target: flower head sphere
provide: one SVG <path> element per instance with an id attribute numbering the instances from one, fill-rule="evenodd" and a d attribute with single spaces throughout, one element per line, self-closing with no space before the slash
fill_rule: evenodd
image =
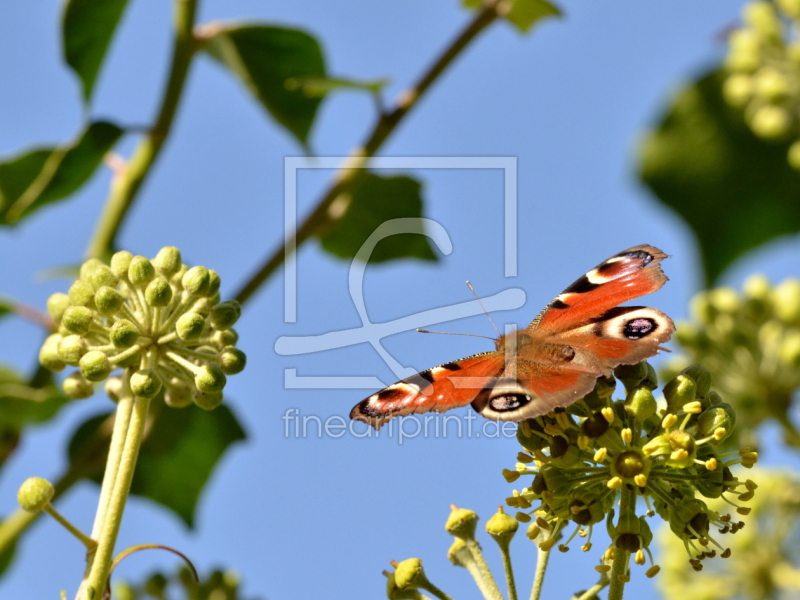
<path id="1" fill-rule="evenodd" d="M 240 306 L 236 301 L 219 302 L 220 279 L 216 272 L 200 266 L 190 268 L 183 264 L 178 248 L 164 247 L 153 260 L 124 251 L 114 253 L 108 265 L 97 259 L 89 259 L 80 267 L 80 278 L 72 284 L 67 294 L 56 293 L 47 300 L 48 311 L 59 326 L 58 332 L 47 338 L 40 351 L 40 363 L 51 371 L 59 371 L 68 366 L 80 367 L 63 381 L 64 392 L 73 399 L 88 398 L 93 392 L 93 383 L 107 380 L 106 391 L 115 401 L 127 388 L 136 397 L 153 398 L 163 390 L 165 402 L 171 407 L 185 407 L 193 402 L 203 409 L 213 409 L 221 403 L 227 376 L 244 370 L 246 356 L 235 347 L 238 336 L 232 328 L 240 315 Z M 125 369 L 121 379 L 108 377 L 117 368 Z"/>
<path id="2" fill-rule="evenodd" d="M 697 365 L 690 366 L 663 387 L 666 406 L 660 410 L 652 392 L 658 387 L 655 371 L 648 363 L 616 368 L 615 375 L 625 384 L 625 400 L 612 400 L 616 384 L 615 378 L 600 378 L 593 392 L 566 409 L 520 423 L 517 436 L 525 451 L 519 453 L 515 469 L 502 472 L 509 482 L 532 475 L 528 486 L 514 492 L 505 502 L 518 510 L 516 519 L 536 524 L 531 533 L 535 538 L 542 529 L 550 533 L 539 545 L 544 551 L 552 548 L 571 526 L 574 531 L 557 548 L 565 553 L 576 536 L 586 539 L 580 548 L 589 551 L 594 526 L 604 521 L 613 545 L 604 553 L 604 562 L 617 551 L 628 552 L 640 566 L 653 559 L 649 549 L 653 536 L 647 517 L 660 516 L 683 543 L 693 568 L 701 569 L 701 561 L 720 553 L 724 558 L 730 553 L 711 532 L 715 526 L 721 534 L 734 533 L 744 525 L 730 516 L 710 509 L 702 498 L 722 498 L 740 514 L 747 514 L 750 509 L 737 505 L 752 498 L 756 485 L 750 481 L 741 482 L 729 470 L 737 463 L 749 468 L 757 461 L 757 454 L 745 449 L 724 454 L 719 447 L 733 429 L 735 414 L 711 387 L 711 372 Z M 636 514 L 638 497 L 644 501 L 647 516 Z M 646 573 L 652 578 L 660 568 L 653 564 Z M 611 567 L 603 563 L 596 568 L 604 572 Z"/>

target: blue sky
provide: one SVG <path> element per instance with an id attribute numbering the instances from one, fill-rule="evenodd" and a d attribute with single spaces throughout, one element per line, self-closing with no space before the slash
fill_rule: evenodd
<path id="1" fill-rule="evenodd" d="M 497 324 L 526 324 L 545 304 L 582 273 L 617 251 L 645 242 L 673 255 L 663 266 L 671 281 L 645 302 L 680 320 L 700 282 L 696 245 L 688 228 L 638 184 L 634 177 L 637 142 L 680 84 L 719 60 L 724 51 L 721 33 L 738 19 L 740 1 L 645 3 L 627 0 L 590 3 L 564 1 L 565 18 L 544 23 L 527 38 L 502 22 L 491 28 L 446 73 L 382 150 L 387 156 L 512 156 L 518 159 L 518 277 L 503 277 L 503 179 L 499 170 L 414 170 L 423 183 L 427 216 L 446 228 L 454 251 L 436 264 L 407 261 L 367 268 L 363 294 L 371 321 L 381 322 L 471 299 L 466 279 L 485 297 L 513 287 L 525 290 L 528 302 L 519 310 L 496 314 Z M 368 344 L 298 356 L 277 356 L 273 345 L 280 336 L 314 335 L 361 325 L 347 288 L 349 264 L 325 254 L 313 240 L 298 252 L 297 323 L 283 323 L 283 276 L 275 276 L 247 306 L 239 325 L 240 347 L 249 354 L 248 370 L 229 381 L 229 403 L 250 435 L 224 457 L 200 501 L 195 532 L 148 500 L 130 499 L 118 547 L 151 541 L 176 546 L 205 570 L 220 565 L 241 571 L 245 594 L 272 600 L 326 596 L 382 598 L 387 562 L 419 555 L 433 581 L 456 598 L 476 597 L 468 574 L 449 565 L 445 553 L 451 540 L 442 528 L 451 503 L 476 510 L 485 522 L 510 490 L 499 471 L 513 465 L 518 446 L 512 439 L 422 438 L 286 437 L 282 417 L 290 407 L 322 419 L 343 414 L 371 391 L 284 389 L 285 368 L 307 376 L 369 375 L 391 384 L 394 375 Z M 303 153 L 217 65 L 202 57 L 195 64 L 172 137 L 124 226 L 120 246 L 151 257 L 164 245 L 179 246 L 187 263 L 206 265 L 222 273 L 224 295 L 232 293 L 281 238 L 283 217 L 283 159 Z M 279 3 L 230 0 L 202 2 L 200 21 L 248 18 L 307 29 L 321 39 L 332 75 L 390 79 L 387 100 L 404 89 L 469 18 L 454 2 L 340 3 L 307 0 Z M 60 62 L 57 2 L 41 1 L 35 10 L 20 2 L 0 3 L 0 156 L 28 146 L 68 139 L 79 129 L 82 116 L 77 83 Z M 44 210 L 18 228 L 0 231 L 0 290 L 38 307 L 69 283 L 42 279 L 42 271 L 80 260 L 106 193 L 110 174 L 102 173 L 69 202 Z M 167 69 L 169 3 L 142 0 L 131 4 L 99 82 L 91 114 L 129 125 L 149 122 Z M 0 598 L 55 597 L 61 588 L 73 595 L 84 566 L 82 548 L 53 522 L 42 518 L 24 540 L 12 572 L 0 582 Z M 66 408 L 54 421 L 32 431 L 0 476 L 0 515 L 14 510 L 17 486 L 29 475 L 53 477 L 64 468 L 63 449 L 74 427 L 110 405 L 101 395 Z M 310 140 L 319 155 L 344 155 L 365 136 L 375 118 L 372 101 L 362 94 L 342 93 L 325 100 Z M 412 331 L 386 338 L 383 344 L 401 365 L 420 369 L 492 348 L 490 341 L 464 337 L 423 335 Z M 800 245 L 796 238 L 779 241 L 737 263 L 725 277 L 735 285 L 757 269 L 777 280 L 797 272 Z M 545 596 L 564 598 L 594 582 L 599 538 L 593 552 L 553 556 Z M 33 364 L 41 334 L 33 325 L 8 318 L 0 323 L 0 360 L 27 371 Z M 60 511 L 89 530 L 98 490 L 82 482 L 57 504 Z M 171 556 L 154 552 L 127 559 L 116 573 L 135 580 L 153 568 L 174 566 Z M 329 173 L 305 172 L 299 175 L 299 214 L 311 208 Z M 522 536 L 515 541 L 517 578 L 524 594 L 533 572 L 535 548 Z M 494 335 L 484 316 L 443 324 L 444 330 Z M 635 568 L 630 596 L 643 597 L 653 585 Z M 487 539 L 489 562 L 499 567 L 499 559 Z M 127 155 L 133 144 L 128 137 L 118 150 Z M 774 450 L 767 461 L 787 460 Z"/>

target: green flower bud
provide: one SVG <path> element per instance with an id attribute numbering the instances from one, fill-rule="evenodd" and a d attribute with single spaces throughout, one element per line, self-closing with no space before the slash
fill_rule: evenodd
<path id="1" fill-rule="evenodd" d="M 472 510 L 458 508 L 452 505 L 450 514 L 445 524 L 445 528 L 447 532 L 456 537 L 466 541 L 473 540 L 478 520 L 477 514 Z"/>
<path id="2" fill-rule="evenodd" d="M 182 285 L 184 289 L 192 295 L 205 296 L 209 289 L 210 283 L 210 275 L 208 269 L 202 266 L 195 266 L 188 270 L 182 277 Z"/>
<path id="3" fill-rule="evenodd" d="M 782 362 L 792 369 L 800 366 L 800 330 L 791 330 L 787 332 L 780 349 L 780 357 Z"/>
<path id="4" fill-rule="evenodd" d="M 405 590 L 401 589 L 397 586 L 394 573 L 385 573 L 387 577 L 387 584 L 386 595 L 389 600 L 420 600 L 421 594 L 415 589 L 409 589 Z"/>
<path id="5" fill-rule="evenodd" d="M 210 321 L 213 327 L 218 330 L 223 330 L 230 329 L 237 321 L 241 314 L 241 307 L 238 301 L 233 300 L 224 302 L 218 304 L 211 309 L 210 316 Z"/>
<path id="6" fill-rule="evenodd" d="M 221 279 L 218 273 L 214 269 L 209 269 L 209 288 L 207 292 L 208 296 L 213 296 L 219 293 L 221 283 Z"/>
<path id="7" fill-rule="evenodd" d="M 41 512 L 51 501 L 55 493 L 54 486 L 48 481 L 42 478 L 36 477 L 29 477 L 19 488 L 17 497 L 20 507 L 27 512 L 36 513 Z"/>
<path id="8" fill-rule="evenodd" d="M 173 294 L 172 289 L 168 281 L 161 277 L 156 277 L 148 284 L 145 293 L 146 302 L 153 307 L 164 307 L 169 305 Z"/>
<path id="9" fill-rule="evenodd" d="M 39 355 L 39 361 L 41 365 L 50 371 L 55 372 L 63 370 L 67 364 L 60 358 L 58 347 L 62 337 L 58 334 L 53 334 L 47 337 L 40 350 Z"/>
<path id="10" fill-rule="evenodd" d="M 89 272 L 87 277 L 82 279 L 86 280 L 91 285 L 93 290 L 96 291 L 104 286 L 111 287 L 115 287 L 118 282 L 117 278 L 108 266 L 101 263 L 94 266 Z"/>
<path id="11" fill-rule="evenodd" d="M 751 128 L 756 135 L 762 138 L 770 140 L 783 138 L 790 131 L 791 125 L 791 117 L 787 110 L 781 107 L 772 105 L 765 105 L 757 109 L 753 115 L 750 124 Z"/>
<path id="12" fill-rule="evenodd" d="M 696 364 L 694 364 L 682 370 L 680 374 L 691 378 L 696 383 L 696 398 L 705 398 L 709 392 L 713 379 L 711 372 L 703 366 Z"/>
<path id="13" fill-rule="evenodd" d="M 182 263 L 182 259 L 180 251 L 174 247 L 168 246 L 162 248 L 152 262 L 157 269 L 168 279 L 180 270 Z"/>
<path id="14" fill-rule="evenodd" d="M 182 279 L 188 270 L 188 268 L 184 263 L 180 268 L 170 279 L 170 283 L 174 286 L 178 288 L 183 289 Z"/>
<path id="15" fill-rule="evenodd" d="M 96 382 L 104 380 L 111 373 L 112 366 L 107 356 L 103 352 L 95 350 L 91 350 L 82 356 L 79 363 L 82 375 L 89 381 Z"/>
<path id="16" fill-rule="evenodd" d="M 787 324 L 794 325 L 800 325 L 800 280 L 793 278 L 787 278 L 776 286 L 772 292 L 772 299 L 776 316 L 782 321 Z"/>
<path id="17" fill-rule="evenodd" d="M 213 334 L 212 339 L 218 347 L 235 346 L 239 338 L 238 333 L 232 329 L 221 331 L 217 331 Z"/>
<path id="18" fill-rule="evenodd" d="M 518 523 L 516 519 L 504 513 L 501 505 L 498 510 L 487 522 L 485 526 L 487 533 L 502 547 L 508 545 L 518 529 Z"/>
<path id="19" fill-rule="evenodd" d="M 119 278 L 127 277 L 129 268 L 133 258 L 133 255 L 127 251 L 119 251 L 112 255 L 110 262 L 110 269 L 115 276 Z"/>
<path id="20" fill-rule="evenodd" d="M 705 410 L 698 416 L 696 434 L 701 438 L 711 436 L 720 428 L 724 428 L 727 433 L 726 438 L 733 432 L 736 421 L 736 414 L 732 407 L 726 403 L 718 403 Z M 711 442 L 716 445 L 717 442 Z"/>
<path id="21" fill-rule="evenodd" d="M 685 375 L 679 375 L 666 384 L 663 389 L 664 395 L 667 401 L 667 408 L 668 412 L 675 413 L 679 412 L 684 405 L 695 400 L 697 393 L 697 386 L 695 382 L 692 378 Z"/>
<path id="22" fill-rule="evenodd" d="M 464 567 L 469 564 L 474 560 L 471 553 L 470 549 L 462 539 L 456 538 L 447 553 L 448 558 L 453 565 Z"/>
<path id="23" fill-rule="evenodd" d="M 743 108 L 749 101 L 752 96 L 754 89 L 753 81 L 751 77 L 742 73 L 734 73 L 725 80 L 723 87 L 723 96 L 727 103 L 732 106 L 738 108 Z"/>
<path id="24" fill-rule="evenodd" d="M 637 422 L 641 424 L 656 413 L 657 405 L 656 401 L 651 391 L 646 387 L 637 387 L 626 397 L 625 406 L 627 412 L 634 417 Z"/>
<path id="25" fill-rule="evenodd" d="M 83 335 L 88 333 L 93 318 L 92 311 L 84 306 L 72 306 L 67 308 L 62 318 L 62 324 L 68 332 L 78 335 Z"/>
<path id="26" fill-rule="evenodd" d="M 730 48 L 730 52 L 726 59 L 726 66 L 733 71 L 750 72 L 754 71 L 760 64 L 761 39 L 754 31 L 746 29 L 741 29 L 733 31 L 729 37 Z"/>
<path id="27" fill-rule="evenodd" d="M 204 410 L 212 410 L 219 406 L 223 401 L 223 394 L 220 392 L 205 393 L 199 392 L 194 394 L 193 401 L 198 407 Z"/>
<path id="28" fill-rule="evenodd" d="M 800 141 L 796 141 L 790 145 L 787 155 L 787 159 L 791 167 L 796 170 L 800 171 Z M 800 45 L 798 48 L 798 62 L 800 62 Z"/>
<path id="29" fill-rule="evenodd" d="M 95 305 L 100 315 L 105 316 L 111 316 L 117 313 L 124 303 L 124 297 L 114 288 L 106 286 L 101 286 L 96 292 L 94 296 Z"/>
<path id="30" fill-rule="evenodd" d="M 208 297 L 200 297 L 191 307 L 191 312 L 195 312 L 205 317 L 209 316 L 213 307 L 214 307 L 215 303 L 211 301 Z"/>
<path id="31" fill-rule="evenodd" d="M 56 323 L 60 323 L 64 312 L 70 305 L 71 301 L 68 295 L 61 293 L 54 293 L 47 300 L 47 312 Z"/>
<path id="32" fill-rule="evenodd" d="M 200 367 L 195 375 L 194 381 L 199 392 L 204 393 L 216 393 L 222 391 L 226 383 L 226 377 L 220 366 L 214 363 L 210 363 Z"/>
<path id="33" fill-rule="evenodd" d="M 193 401 L 193 391 L 186 383 L 174 377 L 167 385 L 164 397 L 165 403 L 172 408 L 183 408 L 189 406 Z"/>
<path id="34" fill-rule="evenodd" d="M 198 339 L 202 335 L 206 325 L 205 319 L 199 313 L 190 312 L 184 314 L 176 321 L 175 328 L 178 336 L 185 341 L 190 341 Z"/>
<path id="35" fill-rule="evenodd" d="M 121 377 L 115 376 L 107 379 L 104 388 L 104 390 L 109 398 L 116 403 L 121 399 L 123 391 L 123 383 Z"/>
<path id="36" fill-rule="evenodd" d="M 744 22 L 751 26 L 758 34 L 770 39 L 775 39 L 781 37 L 782 26 L 774 7 L 769 1 L 757 1 L 746 4 L 744 8 L 742 17 Z"/>
<path id="37" fill-rule="evenodd" d="M 74 400 L 81 400 L 91 397 L 94 393 L 94 388 L 91 382 L 85 379 L 80 372 L 74 372 L 63 381 L 62 386 L 65 395 Z"/>
<path id="38" fill-rule="evenodd" d="M 71 303 L 75 306 L 88 306 L 93 299 L 94 290 L 90 284 L 82 280 L 76 280 L 71 286 L 68 292 L 68 296 Z"/>
<path id="39" fill-rule="evenodd" d="M 746 297 L 752 299 L 765 301 L 768 300 L 771 289 L 769 281 L 763 274 L 757 273 L 748 277 L 743 284 L 743 291 Z"/>
<path id="40" fill-rule="evenodd" d="M 139 337 L 139 331 L 135 325 L 130 321 L 125 319 L 118 319 L 111 328 L 109 336 L 111 342 L 116 348 L 123 349 L 129 348 L 135 344 Z"/>
<path id="41" fill-rule="evenodd" d="M 754 78 L 755 90 L 758 95 L 767 102 L 776 102 L 786 97 L 789 91 L 789 83 L 783 73 L 775 67 L 766 66 L 759 69 Z"/>
<path id="42" fill-rule="evenodd" d="M 708 299 L 713 308 L 720 313 L 733 314 L 739 309 L 740 303 L 739 295 L 735 289 L 728 287 L 718 287 L 708 292 Z"/>
<path id="43" fill-rule="evenodd" d="M 397 566 L 394 574 L 397 587 L 401 590 L 424 588 L 431 586 L 424 572 L 421 559 L 415 558 L 411 558 L 401 562 Z"/>
<path id="44" fill-rule="evenodd" d="M 134 256 L 131 260 L 128 270 L 128 277 L 130 282 L 134 285 L 144 287 L 154 278 L 156 274 L 155 269 L 150 261 L 146 258 L 142 256 Z"/>
<path id="45" fill-rule="evenodd" d="M 218 360 L 223 372 L 227 375 L 234 375 L 243 371 L 246 365 L 246 356 L 244 352 L 234 347 L 226 347 L 220 354 Z"/>
<path id="46" fill-rule="evenodd" d="M 80 279 L 88 283 L 89 281 L 90 275 L 94 269 L 105 266 L 103 262 L 97 258 L 90 258 L 80 265 L 79 274 Z"/>
<path id="47" fill-rule="evenodd" d="M 144 398 L 152 398 L 156 396 L 162 387 L 161 379 L 155 371 L 151 369 L 143 369 L 131 375 L 130 380 L 130 385 L 131 389 L 135 395 Z"/>
<path id="48" fill-rule="evenodd" d="M 85 340 L 79 336 L 75 334 L 60 338 L 57 343 L 57 351 L 59 359 L 68 365 L 77 366 L 82 356 L 86 353 L 88 346 Z"/>
<path id="49" fill-rule="evenodd" d="M 800 19 L 800 0 L 777 0 L 778 5 L 786 14 L 792 18 L 796 19 Z"/>

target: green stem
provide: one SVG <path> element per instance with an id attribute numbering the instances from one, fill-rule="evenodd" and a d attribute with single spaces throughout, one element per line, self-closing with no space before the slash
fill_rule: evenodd
<path id="1" fill-rule="evenodd" d="M 518 600 L 517 591 L 514 576 L 509 548 L 510 546 L 508 540 L 503 543 L 498 543 L 500 548 L 506 582 L 507 584 L 509 600 Z"/>
<path id="2" fill-rule="evenodd" d="M 481 577 L 485 585 L 485 590 L 492 600 L 503 600 L 502 594 L 486 562 L 479 544 L 475 539 L 465 541 L 477 566 Z"/>
<path id="3" fill-rule="evenodd" d="M 452 598 L 432 583 L 428 582 L 426 586 L 423 589 L 430 592 L 434 596 L 440 600 L 453 600 Z"/>
<path id="4" fill-rule="evenodd" d="M 43 510 L 51 516 L 85 545 L 90 551 L 97 547 L 97 542 L 85 534 L 72 524 L 55 509 L 52 505 L 48 504 Z"/>
<path id="5" fill-rule="evenodd" d="M 79 600 L 99 600 L 105 590 L 111 564 L 112 556 L 134 472 L 146 421 L 150 400 L 145 398 L 135 397 L 129 425 L 126 434 L 117 474 L 107 507 L 104 522 L 100 529 L 97 549 L 89 568 L 89 573 L 82 583 L 78 596 Z"/>
<path id="6" fill-rule="evenodd" d="M 607 600 L 622 600 L 627 575 L 630 552 L 619 548 L 615 548 L 615 554 L 611 570 L 609 574 L 610 584 Z M 619 515 L 625 515 L 635 511 L 636 497 L 636 491 L 628 488 L 627 484 L 621 487 Z"/>
<path id="7" fill-rule="evenodd" d="M 197 0 L 174 0 L 174 30 L 175 34 L 170 71 L 158 114 L 154 125 L 146 135 L 142 138 L 126 166 L 113 180 L 107 201 L 86 252 L 88 257 L 101 257 L 113 249 L 116 236 L 127 213 L 141 186 L 157 158 L 170 131 L 185 84 L 186 79 L 196 47 L 193 30 L 197 5 Z"/>
<path id="8" fill-rule="evenodd" d="M 603 573 L 597 583 L 578 597 L 577 600 L 597 600 L 597 594 L 604 588 L 609 585 L 609 579 L 607 575 Z"/>
<path id="9" fill-rule="evenodd" d="M 550 549 L 543 550 L 539 547 L 538 552 L 536 569 L 532 588 L 530 598 L 530 600 L 539 600 L 544 582 L 544 579 L 550 556 Z"/>
<path id="10" fill-rule="evenodd" d="M 298 228 L 293 237 L 285 240 L 283 245 L 266 258 L 261 266 L 235 295 L 236 300 L 243 304 L 298 247 L 310 238 L 332 224 L 334 219 L 329 213 L 330 206 L 339 197 L 362 170 L 370 158 L 375 154 L 431 86 L 462 51 L 489 25 L 499 16 L 497 10 L 500 0 L 491 0 L 476 15 L 472 20 L 423 74 L 415 84 L 399 96 L 392 111 L 380 115 L 369 136 L 362 146 L 352 150 L 349 158 L 336 174 L 332 184 L 319 200 L 316 206 Z"/>

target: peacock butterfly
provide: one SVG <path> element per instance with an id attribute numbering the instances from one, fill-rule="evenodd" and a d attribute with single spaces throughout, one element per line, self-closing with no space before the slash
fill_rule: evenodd
<path id="1" fill-rule="evenodd" d="M 440 412 L 470 404 L 478 413 L 493 420 L 516 421 L 538 416 L 574 403 L 592 390 L 598 377 L 610 375 L 614 367 L 623 364 L 633 364 L 654 356 L 670 338 L 675 328 L 671 318 L 654 308 L 618 305 L 660 289 L 667 280 L 659 264 L 667 255 L 653 246 L 640 245 L 616 254 L 582 276 L 547 305 L 526 329 L 503 335 L 496 340 L 496 350 L 474 355 L 427 370 L 389 386 L 363 400 L 352 409 L 349 418 L 366 422 L 378 429 L 391 418 L 415 413 Z"/>

